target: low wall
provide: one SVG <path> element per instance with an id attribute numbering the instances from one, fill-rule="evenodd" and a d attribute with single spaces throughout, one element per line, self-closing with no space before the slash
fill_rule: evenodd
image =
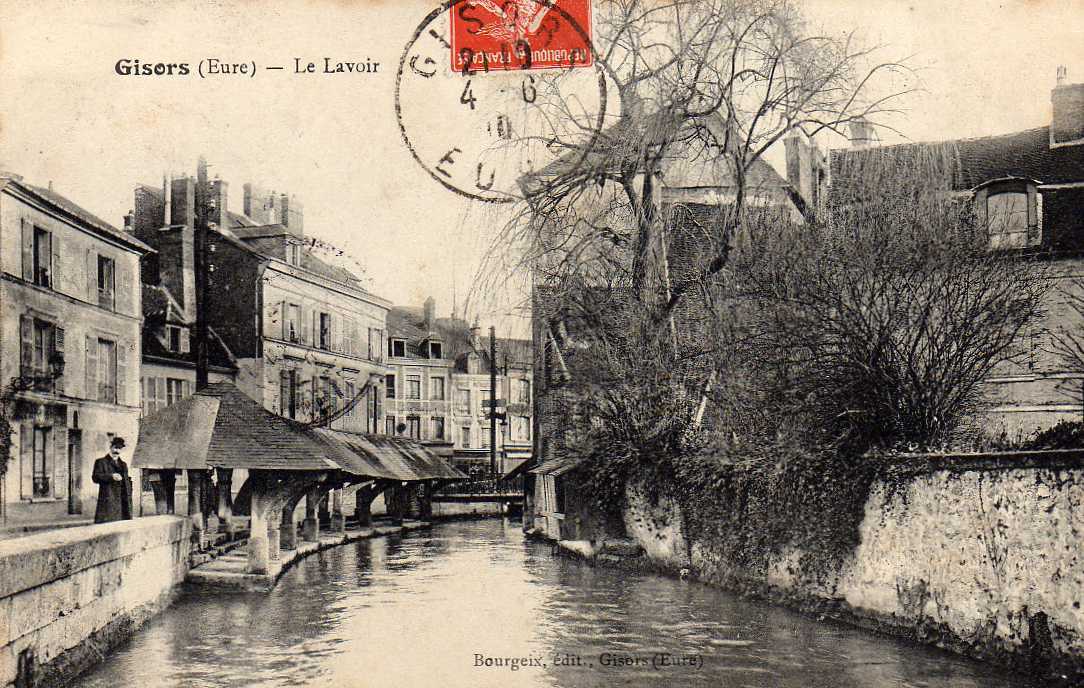
<path id="1" fill-rule="evenodd" d="M 1080 541 L 1084 522 L 1084 451 L 941 457 L 908 457 L 895 461 L 890 476 L 874 481 L 858 523 L 857 544 L 826 572 L 807 563 L 820 558 L 792 543 L 780 542 L 768 555 L 736 556 L 734 542 L 722 542 L 726 535 L 691 536 L 685 532 L 682 508 L 665 485 L 656 499 L 645 498 L 643 488 L 630 487 L 624 517 L 627 531 L 653 561 L 672 569 L 688 567 L 701 580 L 889 633 L 904 636 L 1016 668 L 1079 681 L 1084 679 L 1084 549 Z"/>
<path id="2" fill-rule="evenodd" d="M 52 531 L 0 542 L 0 686 L 25 685 L 64 685 L 68 679 L 100 660 L 103 654 L 130 635 L 136 628 L 171 602 L 176 585 L 183 580 L 188 568 L 190 521 L 176 516 L 154 516 L 132 520 Z"/>
<path id="3" fill-rule="evenodd" d="M 447 518 L 493 516 L 499 516 L 503 514 L 502 504 L 498 502 L 449 502 L 433 500 L 432 505 L 432 517 L 437 518 Z"/>

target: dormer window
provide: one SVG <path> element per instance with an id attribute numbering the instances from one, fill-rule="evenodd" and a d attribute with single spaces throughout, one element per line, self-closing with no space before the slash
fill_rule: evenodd
<path id="1" fill-rule="evenodd" d="M 181 328 L 177 326 L 167 325 L 166 328 L 167 349 L 171 352 L 177 353 L 181 351 Z"/>
<path id="2" fill-rule="evenodd" d="M 1027 248 L 1040 245 L 1042 238 L 1041 226 L 1042 218 L 1042 198 L 1034 181 L 1023 179 L 1004 179 L 987 183 L 976 190 L 976 204 L 981 215 L 985 220 L 990 248 L 998 250 Z"/>
<path id="3" fill-rule="evenodd" d="M 441 342 L 429 341 L 429 358 L 434 359 L 442 359 L 442 346 Z"/>
<path id="4" fill-rule="evenodd" d="M 302 248 L 300 244 L 289 242 L 286 247 L 287 261 L 289 264 L 300 267 L 301 265 L 301 256 Z"/>
<path id="5" fill-rule="evenodd" d="M 405 357 L 405 347 L 406 345 L 405 340 L 401 339 L 390 338 L 389 341 L 388 350 L 389 356 L 396 357 Z"/>

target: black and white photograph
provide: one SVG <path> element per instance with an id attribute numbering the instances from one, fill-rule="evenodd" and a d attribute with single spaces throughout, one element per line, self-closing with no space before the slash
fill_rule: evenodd
<path id="1" fill-rule="evenodd" d="M 0 687 L 211 688 L 227 687 L 450 688 L 1075 688 L 1084 674 L 1084 0 L 93 0 L 0 0 Z"/>

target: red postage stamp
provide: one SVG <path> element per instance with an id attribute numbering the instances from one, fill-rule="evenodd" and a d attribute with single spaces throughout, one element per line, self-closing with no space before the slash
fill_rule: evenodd
<path id="1" fill-rule="evenodd" d="M 460 0 L 451 7 L 451 62 L 453 71 L 466 73 L 493 71 L 590 67 L 593 61 L 591 45 L 591 0 Z"/>

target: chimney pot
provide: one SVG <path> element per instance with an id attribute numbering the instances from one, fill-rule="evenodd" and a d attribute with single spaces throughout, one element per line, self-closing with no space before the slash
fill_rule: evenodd
<path id="1" fill-rule="evenodd" d="M 1067 79 L 1067 67 L 1064 65 L 1059 65 L 1057 68 L 1056 77 L 1056 81 L 1057 85 L 1062 85 L 1066 83 Z"/>

